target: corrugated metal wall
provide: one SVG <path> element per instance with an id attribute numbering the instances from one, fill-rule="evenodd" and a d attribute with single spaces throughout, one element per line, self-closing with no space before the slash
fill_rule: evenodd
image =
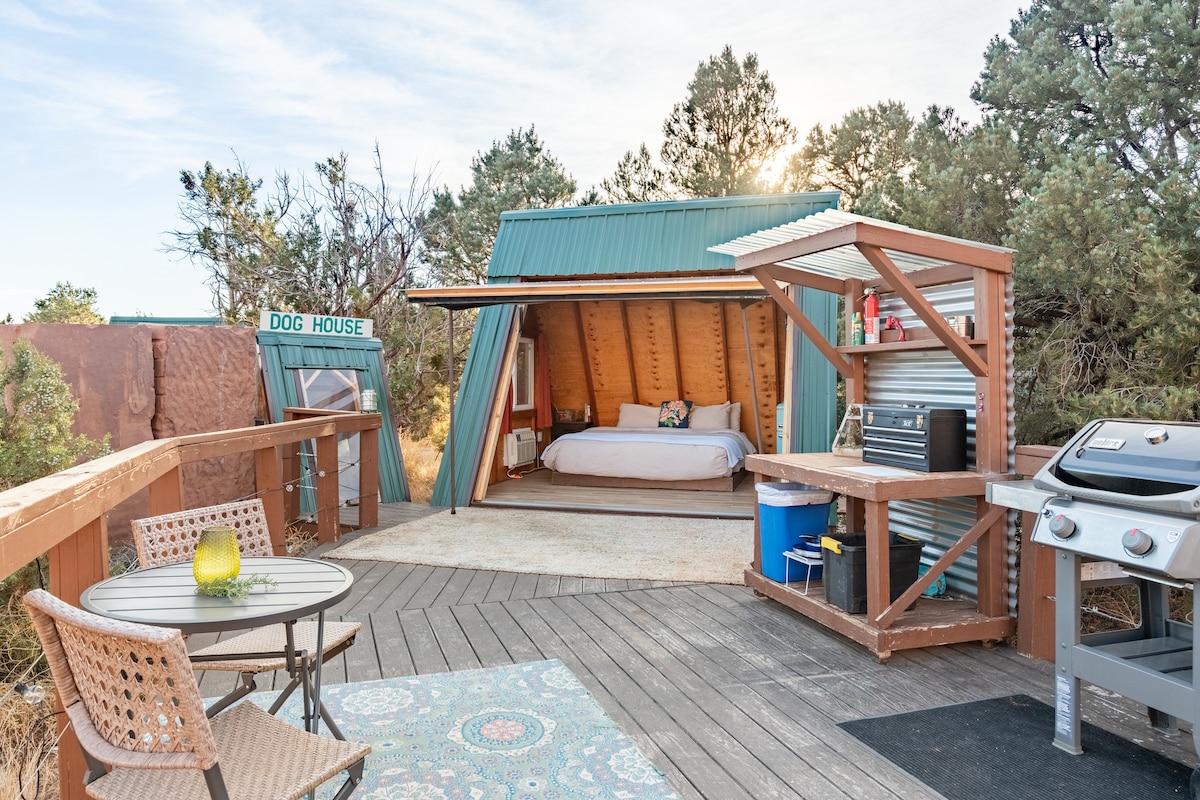
<path id="1" fill-rule="evenodd" d="M 930 407 L 965 409 L 967 414 L 968 436 L 968 469 L 973 469 L 975 462 L 975 417 L 976 387 L 975 378 L 948 350 L 882 352 L 867 359 L 867 403 L 871 405 L 924 405 Z M 922 560 L 926 565 L 935 562 L 972 527 L 976 520 L 976 498 L 951 497 L 934 500 L 894 501 L 889 504 L 891 532 L 916 537 L 925 543 Z M 925 295 L 943 317 L 974 314 L 973 283 L 964 282 L 926 290 Z M 947 571 L 948 590 L 956 594 L 975 597 L 977 580 L 976 551 L 974 546 Z M 885 295 L 881 300 L 881 316 L 894 315 L 907 330 L 925 326 L 903 302 Z M 1011 537 L 1008 546 L 1010 611 L 1015 614 L 1016 564 L 1017 541 Z M 1009 441 L 1013 441 L 1015 422 L 1012 409 L 1011 340 L 1008 344 L 1009 400 L 1008 421 Z M 1006 299 L 1006 313 L 1010 331 L 1013 310 L 1011 288 Z"/>

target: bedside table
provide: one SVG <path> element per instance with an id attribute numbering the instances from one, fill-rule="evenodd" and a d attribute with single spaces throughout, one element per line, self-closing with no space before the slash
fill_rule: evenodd
<path id="1" fill-rule="evenodd" d="M 565 434 L 578 432 L 594 426 L 594 422 L 586 421 L 560 421 L 552 423 L 551 434 L 551 440 L 556 439 L 560 436 Z"/>

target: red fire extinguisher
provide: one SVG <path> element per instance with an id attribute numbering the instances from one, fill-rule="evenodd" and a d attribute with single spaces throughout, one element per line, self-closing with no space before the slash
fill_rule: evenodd
<path id="1" fill-rule="evenodd" d="M 866 288 L 864 302 L 864 340 L 866 344 L 874 344 L 880 342 L 879 309 L 879 300 L 875 288 Z"/>

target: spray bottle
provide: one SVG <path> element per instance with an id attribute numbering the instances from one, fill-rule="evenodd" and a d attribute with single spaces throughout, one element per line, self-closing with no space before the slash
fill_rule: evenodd
<path id="1" fill-rule="evenodd" d="M 865 289 L 863 319 L 864 340 L 866 344 L 874 344 L 879 343 L 880 339 L 879 301 L 877 291 L 873 288 Z"/>
<path id="2" fill-rule="evenodd" d="M 865 344 L 863 320 L 862 312 L 854 312 L 852 318 L 852 325 L 851 344 L 856 346 Z"/>

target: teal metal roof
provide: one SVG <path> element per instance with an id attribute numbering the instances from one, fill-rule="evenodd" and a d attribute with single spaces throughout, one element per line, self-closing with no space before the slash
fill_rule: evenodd
<path id="1" fill-rule="evenodd" d="M 227 324 L 221 317 L 157 317 L 135 316 L 111 316 L 108 324 L 117 325 L 154 324 L 159 325 L 184 325 L 221 326 Z"/>
<path id="2" fill-rule="evenodd" d="M 532 210 L 503 212 L 488 270 L 488 279 L 523 277 L 606 276 L 732 271 L 733 265 L 729 257 L 707 251 L 708 247 L 837 207 L 839 192 L 812 192 Z"/>

